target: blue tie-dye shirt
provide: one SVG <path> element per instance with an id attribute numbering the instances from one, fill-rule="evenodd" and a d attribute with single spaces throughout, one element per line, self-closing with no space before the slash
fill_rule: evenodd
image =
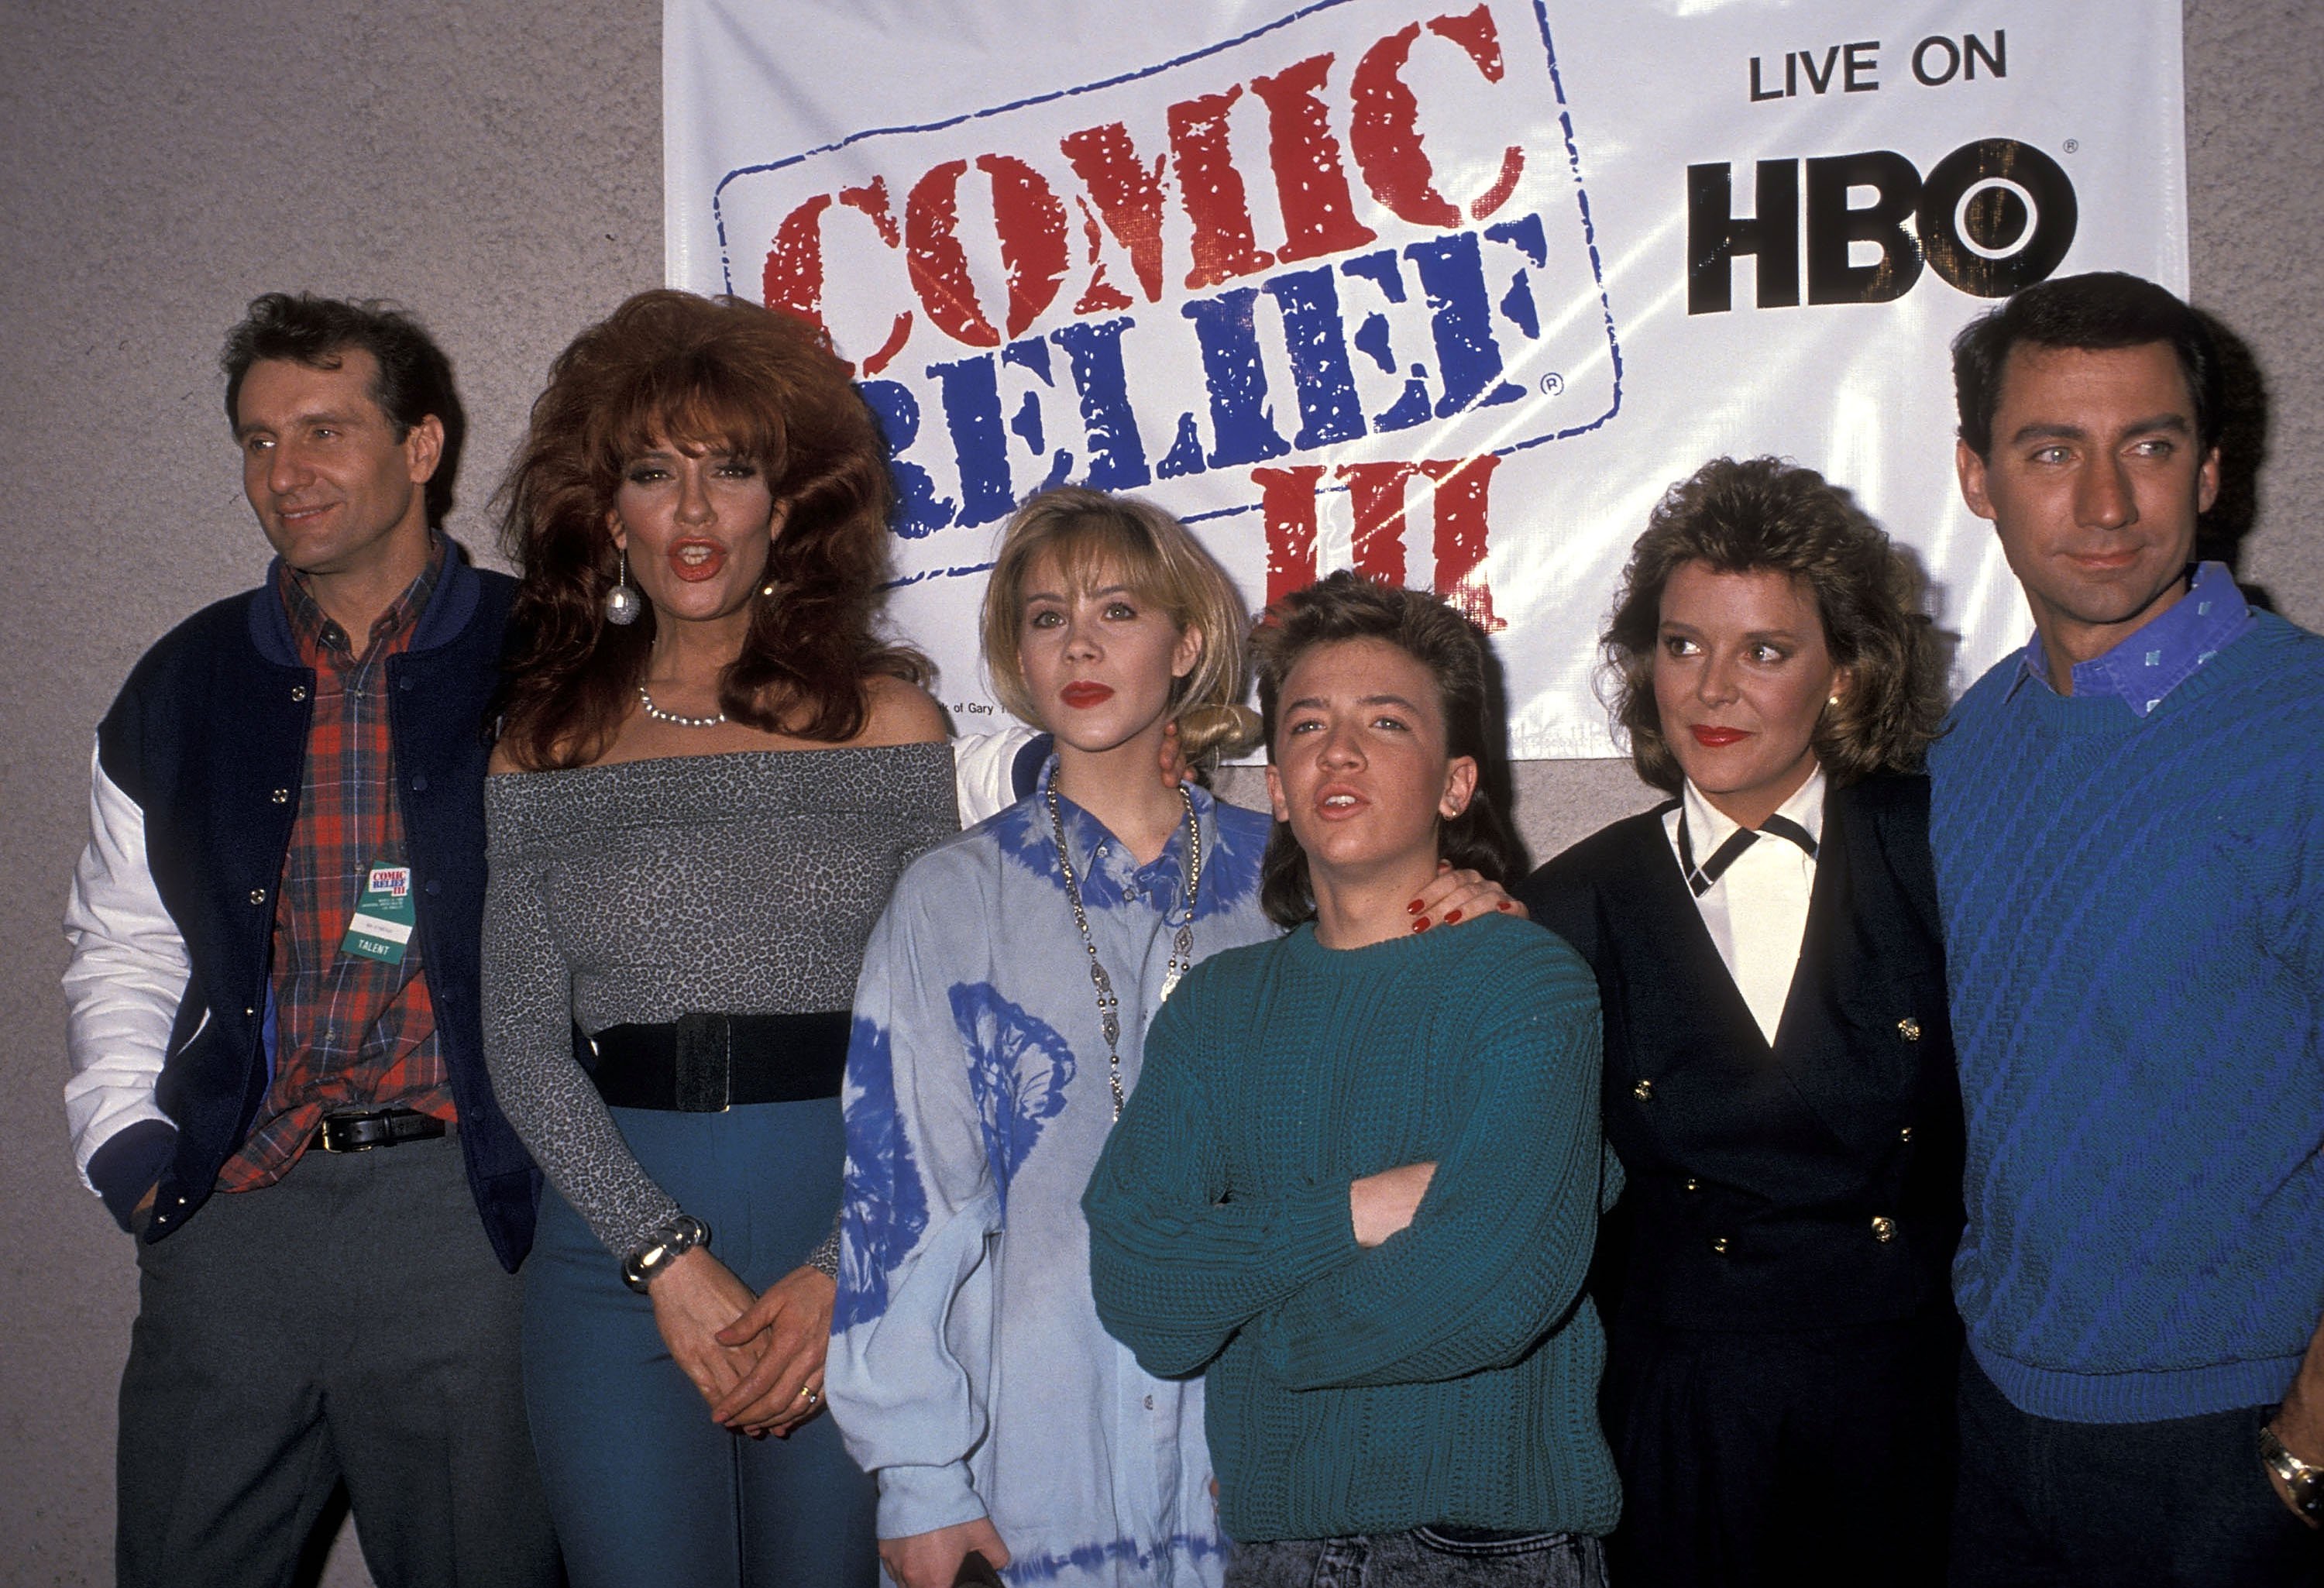
<path id="1" fill-rule="evenodd" d="M 1218 1585 L 1225 1566 L 1203 1425 L 1201 1381 L 1154 1379 L 1101 1327 L 1092 1302 L 1081 1196 L 1113 1122 L 1107 1059 L 1086 953 L 1065 894 L 1045 794 L 1056 769 L 1052 759 L 1035 795 L 923 856 L 904 875 L 865 952 L 844 1094 L 848 1151 L 840 1271 L 826 1393 L 852 1455 L 880 1479 L 880 1535 L 901 1537 L 989 1515 L 1013 1558 L 1002 1575 L 1014 1583 Z M 1184 907 L 1185 833 L 1144 868 L 1087 812 L 1060 802 L 1092 935 L 1120 1002 L 1122 1085 L 1133 1088 Z M 1194 791 L 1204 856 L 1193 944 L 1197 958 L 1275 936 L 1258 902 L 1268 818 Z"/>

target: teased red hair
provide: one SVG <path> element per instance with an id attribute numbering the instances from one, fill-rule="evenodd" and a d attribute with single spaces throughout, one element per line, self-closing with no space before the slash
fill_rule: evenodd
<path id="1" fill-rule="evenodd" d="M 502 494 L 502 548 L 520 569 L 501 704 L 502 741 L 518 764 L 530 770 L 586 764 L 604 753 L 642 678 L 655 629 L 651 610 L 629 628 L 606 623 L 603 605 L 618 565 L 607 522 L 626 463 L 657 443 L 728 450 L 756 462 L 788 517 L 774 542 L 767 573 L 777 593 L 755 601 L 743 648 L 720 680 L 720 706 L 729 717 L 768 731 L 832 743 L 860 734 L 869 711 L 863 679 L 881 672 L 918 681 L 926 666 L 915 653 L 881 642 L 872 631 L 886 561 L 890 487 L 883 447 L 873 420 L 839 361 L 808 323 L 739 300 L 660 290 L 638 294 L 577 337 L 556 360 Z"/>

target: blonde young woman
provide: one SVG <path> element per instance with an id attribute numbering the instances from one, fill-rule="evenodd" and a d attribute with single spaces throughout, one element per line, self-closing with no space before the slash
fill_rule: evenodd
<path id="1" fill-rule="evenodd" d="M 1017 1581 L 1072 1584 L 1217 1584 L 1224 1571 L 1198 1382 L 1155 1378 L 1102 1332 L 1091 1300 L 1082 1190 L 1140 1068 L 1146 1026 L 1186 967 L 1219 951 L 1274 936 L 1258 895 L 1268 818 L 1154 776 L 1171 725 L 1194 763 L 1254 737 L 1255 718 L 1242 707 L 1244 613 L 1225 575 L 1168 514 L 1136 500 L 1064 488 L 1031 498 L 1006 530 L 983 608 L 984 656 L 995 691 L 1013 712 L 1053 734 L 1056 748 L 1031 796 L 920 859 L 905 874 L 866 951 L 848 1060 L 846 1201 L 827 1393 L 852 1454 L 879 1478 L 881 1556 L 900 1588 L 951 1588 L 971 1551 Z M 1469 877 L 1442 876 L 1422 893 L 1414 919 L 1437 919 L 1508 901 Z"/>

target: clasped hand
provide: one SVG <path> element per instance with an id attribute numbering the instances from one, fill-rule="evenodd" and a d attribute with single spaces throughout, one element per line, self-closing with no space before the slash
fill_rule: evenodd
<path id="1" fill-rule="evenodd" d="M 706 1249 L 697 1247 L 678 1257 L 652 1279 L 648 1292 L 658 1328 L 674 1361 L 709 1403 L 714 1420 L 739 1433 L 783 1436 L 820 1411 L 823 1372 L 835 1290 L 830 1279 L 809 1268 L 796 1269 L 756 1296 Z"/>

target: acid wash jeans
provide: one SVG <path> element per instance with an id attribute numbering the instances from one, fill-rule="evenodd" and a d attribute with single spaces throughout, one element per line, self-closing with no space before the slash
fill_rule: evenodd
<path id="1" fill-rule="evenodd" d="M 1509 1534 L 1446 1527 L 1424 1527 L 1395 1534 L 1236 1544 L 1226 1570 L 1225 1588 L 1607 1588 L 1603 1540 L 1573 1533 Z"/>

